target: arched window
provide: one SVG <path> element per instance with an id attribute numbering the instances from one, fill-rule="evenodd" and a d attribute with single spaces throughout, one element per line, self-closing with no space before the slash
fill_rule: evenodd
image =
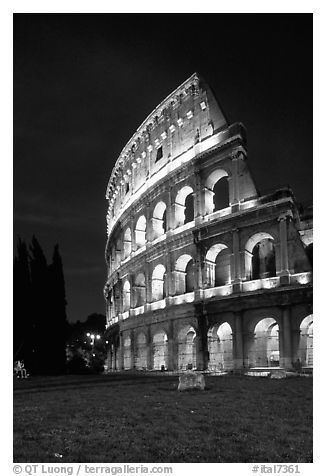
<path id="1" fill-rule="evenodd" d="M 158 331 L 153 336 L 153 343 L 152 347 L 153 357 L 153 370 L 161 370 L 162 368 L 167 369 L 168 365 L 168 341 L 167 334 L 163 331 Z"/>
<path id="2" fill-rule="evenodd" d="M 276 266 L 274 240 L 270 234 L 264 232 L 260 232 L 252 236 L 248 241 L 245 247 L 245 263 L 247 279 L 261 279 L 276 276 Z"/>
<path id="3" fill-rule="evenodd" d="M 135 364 L 135 366 L 136 370 L 145 370 L 147 367 L 147 353 L 148 351 L 146 335 L 142 332 L 137 335 L 136 340 Z"/>
<path id="4" fill-rule="evenodd" d="M 179 331 L 178 338 L 178 368 L 181 370 L 193 369 L 196 368 L 196 333 L 195 329 L 191 326 L 186 326 Z"/>
<path id="5" fill-rule="evenodd" d="M 139 273 L 136 277 L 134 286 L 135 292 L 135 303 L 136 307 L 143 306 L 146 302 L 146 288 L 145 277 L 143 273 Z"/>
<path id="6" fill-rule="evenodd" d="M 154 239 L 166 233 L 166 205 L 164 202 L 160 201 L 156 205 L 153 212 L 152 224 L 153 234 L 153 239 Z"/>
<path id="7" fill-rule="evenodd" d="M 206 181 L 205 196 L 205 214 L 209 214 L 215 211 L 223 209 L 229 206 L 230 199 L 229 198 L 229 190 L 228 175 L 226 171 L 222 169 L 217 169 L 209 175 Z"/>
<path id="8" fill-rule="evenodd" d="M 298 358 L 300 362 L 300 366 L 305 367 L 313 367 L 313 315 L 311 314 L 303 319 L 300 325 L 300 339 L 298 351 Z"/>
<path id="9" fill-rule="evenodd" d="M 144 215 L 141 215 L 138 219 L 136 223 L 135 232 L 135 240 L 137 249 L 143 247 L 146 243 L 146 219 Z"/>
<path id="10" fill-rule="evenodd" d="M 205 266 L 204 281 L 205 287 L 216 287 L 225 285 L 230 283 L 231 279 L 230 252 L 227 246 L 221 243 L 212 246 L 208 251 L 205 258 Z"/>
<path id="11" fill-rule="evenodd" d="M 179 190 L 176 196 L 174 207 L 175 213 L 175 226 L 177 227 L 194 220 L 194 204 L 193 189 L 189 186 L 185 186 Z"/>
<path id="12" fill-rule="evenodd" d="M 230 325 L 226 322 L 225 322 L 220 325 L 217 324 L 210 328 L 208 332 L 208 343 L 209 361 L 208 366 L 210 371 L 219 371 L 232 370 L 234 365 L 233 358 L 233 343 L 232 330 Z"/>
<path id="13" fill-rule="evenodd" d="M 274 318 L 264 318 L 257 323 L 254 330 L 254 336 L 249 346 L 249 363 L 251 367 L 266 367 L 270 366 L 278 368 L 280 359 L 279 350 L 279 326 Z"/>
<path id="14" fill-rule="evenodd" d="M 124 249 L 124 259 L 125 259 L 130 256 L 131 252 L 131 232 L 130 228 L 128 228 L 125 230 L 123 243 Z"/>
<path id="15" fill-rule="evenodd" d="M 228 177 L 222 177 L 214 186 L 213 191 L 214 195 L 213 199 L 214 203 L 214 211 L 217 211 L 225 208 L 229 206 L 229 188 Z"/>
<path id="16" fill-rule="evenodd" d="M 130 308 L 130 283 L 127 279 L 124 283 L 123 288 L 123 312 L 128 311 Z"/>
<path id="17" fill-rule="evenodd" d="M 166 296 L 166 286 L 165 282 L 166 276 L 166 272 L 165 268 L 161 263 L 154 268 L 152 275 L 152 301 L 158 301 L 165 298 Z"/>
<path id="18" fill-rule="evenodd" d="M 194 263 L 192 258 L 190 255 L 184 254 L 179 257 L 176 262 L 175 267 L 175 290 L 176 294 L 182 294 L 193 291 L 195 287 L 194 278 Z"/>

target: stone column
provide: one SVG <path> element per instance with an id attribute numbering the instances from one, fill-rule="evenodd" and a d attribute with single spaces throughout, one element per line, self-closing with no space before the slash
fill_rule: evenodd
<path id="1" fill-rule="evenodd" d="M 135 336 L 133 328 L 130 332 L 130 368 L 133 370 L 135 367 Z"/>
<path id="2" fill-rule="evenodd" d="M 152 370 L 153 368 L 153 350 L 152 335 L 150 326 L 147 326 L 146 330 L 147 348 L 147 368 L 148 370 Z"/>
<path id="3" fill-rule="evenodd" d="M 233 243 L 233 252 L 231 256 L 231 277 L 233 284 L 233 292 L 241 292 L 242 289 L 241 284 L 241 264 L 240 260 L 239 237 L 239 229 L 232 229 Z"/>
<path id="4" fill-rule="evenodd" d="M 168 370 L 173 371 L 173 370 L 177 370 L 175 363 L 175 361 L 177 354 L 175 342 L 174 329 L 172 320 L 169 321 L 168 343 Z"/>
<path id="5" fill-rule="evenodd" d="M 151 303 L 152 301 L 152 282 L 151 269 L 150 265 L 146 260 L 145 265 L 145 273 L 146 293 L 146 303 L 147 305 Z"/>
<path id="6" fill-rule="evenodd" d="M 238 311 L 234 313 L 235 331 L 233 335 L 234 340 L 233 343 L 234 369 L 242 369 L 244 366 L 243 343 L 242 317 L 242 313 Z"/>
<path id="7" fill-rule="evenodd" d="M 239 211 L 241 197 L 240 196 L 239 173 L 239 161 L 243 159 L 243 154 L 239 151 L 234 151 L 231 156 L 232 172 L 231 178 L 229 179 L 230 201 L 232 208 L 232 212 Z"/>
<path id="8" fill-rule="evenodd" d="M 293 356 L 292 355 L 292 346 L 291 315 L 291 311 L 290 306 L 283 306 L 282 309 L 282 334 L 279 340 L 282 341 L 282 353 L 280 352 L 281 357 L 280 360 L 280 365 L 286 369 L 291 369 L 292 367 Z"/>
<path id="9" fill-rule="evenodd" d="M 194 216 L 195 222 L 196 224 L 201 221 L 203 214 L 202 194 L 201 191 L 202 188 L 201 183 L 201 179 L 200 174 L 198 170 L 195 170 L 195 184 L 194 205 Z"/>
<path id="10" fill-rule="evenodd" d="M 123 334 L 124 333 L 120 332 L 119 337 L 119 342 L 118 367 L 119 370 L 123 370 L 124 368 L 124 351 L 123 338 Z"/>
<path id="11" fill-rule="evenodd" d="M 175 228 L 174 223 L 174 217 L 172 201 L 172 194 L 171 187 L 168 188 L 167 196 L 167 200 L 166 207 L 167 205 L 166 212 L 166 233 L 167 233 Z"/>
<path id="12" fill-rule="evenodd" d="M 279 225 L 280 247 L 280 268 L 277 273 L 280 277 L 281 284 L 289 284 L 290 281 L 289 276 L 288 251 L 287 234 L 287 219 L 292 217 L 292 213 L 289 209 L 288 211 L 281 214 L 278 219 Z"/>
<path id="13" fill-rule="evenodd" d="M 202 265 L 203 261 L 202 256 L 202 251 L 201 246 L 199 242 L 197 242 L 196 245 L 196 253 L 194 261 L 194 268 L 195 290 L 195 299 L 200 299 L 203 287 L 203 278 Z"/>
<path id="14" fill-rule="evenodd" d="M 244 366 L 245 368 L 249 368 L 255 365 L 255 361 L 254 358 L 253 353 L 255 342 L 255 333 L 253 332 L 243 332 L 243 360 Z"/>
<path id="15" fill-rule="evenodd" d="M 146 205 L 145 211 L 146 209 L 146 234 L 145 236 L 146 240 L 146 244 L 147 244 L 152 241 L 153 230 L 152 229 L 151 215 L 152 211 L 151 209 L 150 202 L 146 202 L 145 207 Z"/>
<path id="16" fill-rule="evenodd" d="M 198 325 L 197 327 L 196 346 L 196 362 L 197 370 L 206 370 L 208 366 L 208 339 L 207 332 L 208 330 L 207 317 L 202 305 L 198 305 L 196 308 L 196 313 Z"/>

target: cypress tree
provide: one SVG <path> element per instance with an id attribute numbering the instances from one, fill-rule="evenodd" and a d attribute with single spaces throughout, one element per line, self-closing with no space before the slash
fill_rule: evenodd
<path id="1" fill-rule="evenodd" d="M 67 328 L 68 326 L 66 312 L 66 305 L 65 284 L 62 261 L 59 251 L 58 243 L 54 248 L 52 263 L 49 267 L 49 278 L 51 301 L 51 305 L 49 311 L 49 317 L 52 324 L 50 333 L 48 335 L 48 368 L 49 372 L 54 374 L 63 373 L 66 367 L 66 348 Z"/>

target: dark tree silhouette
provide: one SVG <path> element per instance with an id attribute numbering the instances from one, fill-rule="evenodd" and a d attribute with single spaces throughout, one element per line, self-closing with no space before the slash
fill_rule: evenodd
<path id="1" fill-rule="evenodd" d="M 17 255 L 14 259 L 14 360 L 24 359 L 28 371 L 32 373 L 49 374 L 58 374 L 65 372 L 66 358 L 66 346 L 67 328 L 65 286 L 62 262 L 59 252 L 58 245 L 55 246 L 52 263 L 48 265 L 42 249 L 34 235 L 28 252 L 26 244 L 18 238 Z"/>
<path id="2" fill-rule="evenodd" d="M 24 358 L 27 365 L 31 365 L 32 351 L 30 343 L 31 335 L 31 328 L 32 324 L 31 319 L 31 286 L 28 251 L 25 243 L 18 237 L 17 250 L 17 255 L 14 259 L 13 286 L 13 296 L 14 300 L 13 305 L 13 343 L 14 359 L 18 360 Z"/>
<path id="3" fill-rule="evenodd" d="M 59 247 L 57 243 L 54 249 L 52 263 L 49 267 L 49 289 L 48 294 L 50 298 L 51 305 L 48 314 L 49 319 L 48 330 L 48 357 L 47 361 L 49 373 L 61 373 L 65 371 L 66 357 L 67 319 L 66 314 L 66 304 L 65 285 L 62 262 L 59 252 Z"/>

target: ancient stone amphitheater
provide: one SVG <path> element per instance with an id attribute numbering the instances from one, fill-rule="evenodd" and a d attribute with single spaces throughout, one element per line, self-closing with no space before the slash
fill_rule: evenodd
<path id="1" fill-rule="evenodd" d="M 227 371 L 251 368 L 280 367 L 289 369 L 296 365 L 306 368 L 312 368 L 313 325 L 312 308 L 312 210 L 298 207 L 291 190 L 287 187 L 262 195 L 258 192 L 248 166 L 245 128 L 241 123 L 229 124 L 211 90 L 202 77 L 195 73 L 173 92 L 148 116 L 125 146 L 117 160 L 108 184 L 106 195 L 108 201 L 106 259 L 108 272 L 104 290 L 107 309 L 106 339 L 108 351 L 107 370 L 166 370 L 181 371 L 187 369 Z"/>

